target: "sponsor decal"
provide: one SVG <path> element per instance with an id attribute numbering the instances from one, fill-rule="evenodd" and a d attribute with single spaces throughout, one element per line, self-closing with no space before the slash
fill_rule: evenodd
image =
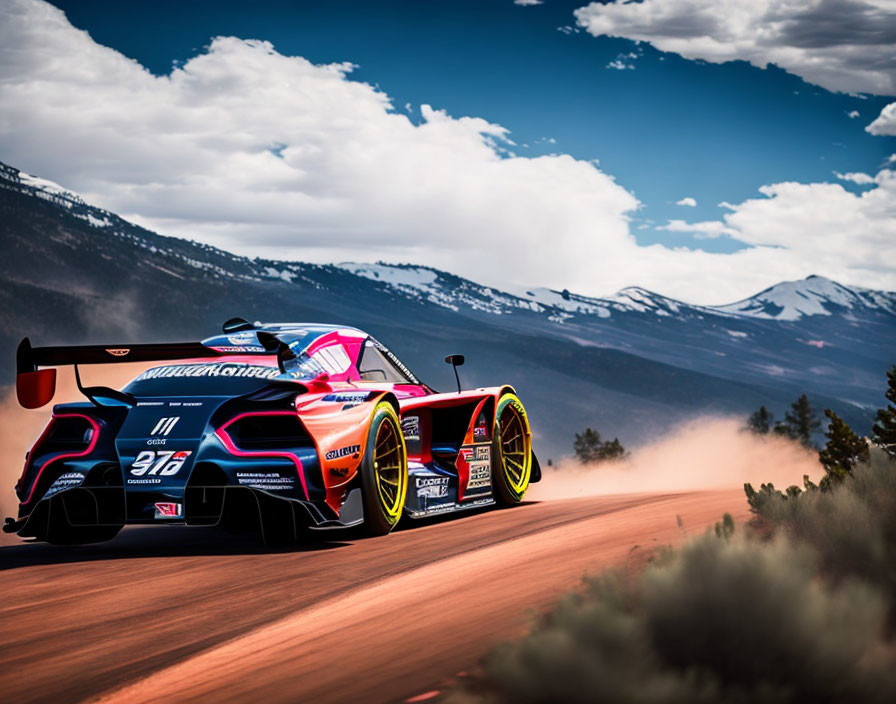
<path id="1" fill-rule="evenodd" d="M 126 483 L 130 485 L 151 484 L 161 484 L 162 479 L 156 478 L 150 478 L 146 479 L 128 479 Z"/>
<path id="2" fill-rule="evenodd" d="M 177 417 L 162 417 L 153 428 L 150 433 L 151 436 L 167 436 L 179 421 L 181 417 L 177 416 Z"/>
<path id="3" fill-rule="evenodd" d="M 294 487 L 294 479 L 290 477 L 284 477 L 276 473 L 250 472 L 237 472 L 236 476 L 240 485 L 263 490 L 274 491 L 291 491 Z"/>
<path id="4" fill-rule="evenodd" d="M 344 392 L 340 393 L 334 393 L 328 394 L 321 399 L 325 402 L 338 403 L 344 404 L 347 406 L 356 406 L 366 401 L 371 394 L 368 392 Z"/>
<path id="5" fill-rule="evenodd" d="M 427 507 L 425 510 L 415 511 L 410 511 L 410 516 L 415 517 L 426 516 L 450 512 L 458 510 L 464 510 L 482 506 L 494 505 L 495 501 L 490 497 L 485 497 L 474 500 L 465 501 L 461 504 L 453 503 L 442 503 Z"/>
<path id="6" fill-rule="evenodd" d="M 137 406 L 140 407 L 149 407 L 160 406 L 164 405 L 164 402 L 158 401 L 138 401 Z"/>
<path id="7" fill-rule="evenodd" d="M 263 352 L 265 348 L 258 346 L 215 346 L 211 348 L 219 352 L 228 353 L 255 352 Z"/>
<path id="8" fill-rule="evenodd" d="M 418 415 L 411 415 L 402 419 L 401 422 L 402 432 L 406 441 L 420 441 L 420 427 L 419 429 L 420 419 Z"/>
<path id="9" fill-rule="evenodd" d="M 171 407 L 201 407 L 203 404 L 203 402 L 189 402 L 171 401 L 167 403 Z"/>
<path id="10" fill-rule="evenodd" d="M 256 341 L 256 336 L 254 332 L 242 332 L 227 336 L 227 340 L 233 345 L 240 346 L 245 346 Z"/>
<path id="11" fill-rule="evenodd" d="M 121 357 L 125 356 L 130 353 L 130 348 L 111 348 L 105 350 L 109 355 L 116 357 Z"/>
<path id="12" fill-rule="evenodd" d="M 418 477 L 416 480 L 416 492 L 418 497 L 435 498 L 445 498 L 448 494 L 448 485 L 449 481 L 447 477 Z"/>
<path id="13" fill-rule="evenodd" d="M 134 476 L 152 475 L 165 476 L 172 476 L 177 474 L 192 453 L 191 451 L 163 451 L 143 450 L 136 457 L 130 468 L 130 474 Z"/>
<path id="14" fill-rule="evenodd" d="M 184 518 L 183 505 L 179 503 L 163 502 L 154 503 L 155 513 L 155 518 L 159 519 Z"/>
<path id="15" fill-rule="evenodd" d="M 349 469 L 346 467 L 331 467 L 329 470 L 331 475 L 338 477 L 344 477 L 348 475 Z"/>
<path id="16" fill-rule="evenodd" d="M 469 481 L 467 487 L 468 490 L 483 488 L 490 486 L 490 469 L 488 465 L 471 464 Z"/>
<path id="17" fill-rule="evenodd" d="M 460 452 L 463 457 L 469 464 L 469 480 L 467 486 L 467 491 L 485 488 L 491 486 L 490 446 L 486 444 L 463 447 Z"/>
<path id="18" fill-rule="evenodd" d="M 325 460 L 334 460 L 353 455 L 358 455 L 360 452 L 360 445 L 353 445 L 328 451 L 325 455 Z"/>
<path id="19" fill-rule="evenodd" d="M 151 438 L 146 441 L 146 446 L 163 446 L 167 444 L 167 438 Z"/>
<path id="20" fill-rule="evenodd" d="M 43 497 L 46 498 L 52 496 L 64 490 L 79 486 L 84 481 L 85 475 L 78 472 L 68 472 L 63 474 L 53 482 Z"/>
<path id="21" fill-rule="evenodd" d="M 476 446 L 466 446 L 460 449 L 460 453 L 468 462 L 479 461 L 490 461 L 490 449 L 489 445 L 478 445 Z"/>
<path id="22" fill-rule="evenodd" d="M 277 367 L 258 365 L 251 365 L 232 362 L 230 363 L 212 363 L 185 365 L 171 365 L 149 369 L 138 376 L 135 381 L 165 378 L 192 377 L 202 377 L 206 376 L 269 379 L 277 377 L 280 373 Z"/>
<path id="23" fill-rule="evenodd" d="M 487 440 L 488 436 L 488 431 L 487 422 L 484 414 L 480 414 L 473 429 L 473 438 L 479 441 Z"/>

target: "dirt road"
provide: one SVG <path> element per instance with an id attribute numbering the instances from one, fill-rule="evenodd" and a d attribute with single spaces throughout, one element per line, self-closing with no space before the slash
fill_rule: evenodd
<path id="1" fill-rule="evenodd" d="M 0 548 L 0 688 L 6 701 L 153 701 L 392 702 L 439 689 L 447 678 L 470 667 L 493 645 L 525 630 L 533 609 L 547 608 L 563 590 L 576 586 L 582 574 L 625 560 L 642 549 L 682 541 L 684 533 L 675 520 L 679 515 L 687 532 L 698 533 L 727 511 L 743 519 L 747 508 L 740 490 L 642 495 L 624 495 L 548 501 L 415 526 L 378 539 L 336 538 L 302 549 L 270 553 L 246 538 L 236 540 L 207 529 L 169 528 L 127 529 L 112 543 L 76 548 L 28 545 Z"/>

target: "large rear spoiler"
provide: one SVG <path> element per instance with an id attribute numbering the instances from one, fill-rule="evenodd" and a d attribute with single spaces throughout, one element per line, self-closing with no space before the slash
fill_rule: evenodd
<path id="1" fill-rule="evenodd" d="M 40 369 L 53 366 L 179 360 L 245 354 L 238 350 L 224 351 L 207 346 L 200 342 L 156 343 L 129 345 L 95 345 L 40 347 L 34 348 L 27 337 L 22 340 L 17 349 L 16 360 L 17 373 L 16 388 L 18 401 L 24 408 L 39 408 L 53 399 L 56 383 L 56 368 Z M 263 354 L 278 354 L 280 346 L 275 342 L 269 346 Z"/>

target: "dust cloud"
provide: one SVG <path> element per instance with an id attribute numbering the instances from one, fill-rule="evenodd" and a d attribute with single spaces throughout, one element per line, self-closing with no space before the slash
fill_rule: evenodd
<path id="1" fill-rule="evenodd" d="M 742 431 L 743 419 L 707 417 L 693 420 L 675 429 L 651 443 L 636 449 L 624 460 L 583 466 L 573 458 L 563 460 L 552 468 L 543 466 L 543 481 L 533 485 L 526 497 L 533 500 L 546 500 L 603 494 L 733 488 L 740 488 L 746 481 L 756 486 L 769 481 L 781 488 L 794 484 L 802 485 L 803 475 L 809 475 L 815 482 L 822 473 L 816 454 L 787 439 L 774 436 L 760 436 Z"/>
<path id="2" fill-rule="evenodd" d="M 14 491 L 14 487 L 22 472 L 25 454 L 38 438 L 50 419 L 54 404 L 86 400 L 77 388 L 72 367 L 58 368 L 57 387 L 54 399 L 41 409 L 27 410 L 18 405 L 14 387 L 8 390 L 0 403 L 0 520 L 7 516 L 17 517 L 18 502 Z M 86 386 L 100 385 L 119 389 L 152 364 L 127 363 L 123 364 L 81 368 L 82 383 Z M 17 536 L 0 532 L 0 545 L 22 542 Z"/>

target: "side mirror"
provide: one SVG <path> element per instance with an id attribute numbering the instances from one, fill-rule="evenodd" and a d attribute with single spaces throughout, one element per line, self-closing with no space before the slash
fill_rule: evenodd
<path id="1" fill-rule="evenodd" d="M 461 392 L 461 386 L 458 373 L 457 368 L 465 363 L 465 355 L 457 354 L 445 356 L 445 362 L 452 365 L 456 378 L 458 394 Z"/>
<path id="2" fill-rule="evenodd" d="M 54 396 L 56 385 L 57 372 L 55 368 L 49 368 L 28 372 L 24 372 L 17 375 L 16 384 L 17 399 L 22 407 L 30 409 L 40 408 L 48 403 Z"/>

